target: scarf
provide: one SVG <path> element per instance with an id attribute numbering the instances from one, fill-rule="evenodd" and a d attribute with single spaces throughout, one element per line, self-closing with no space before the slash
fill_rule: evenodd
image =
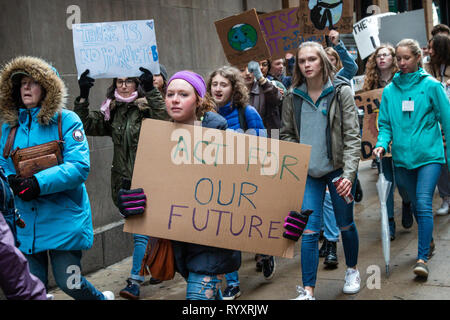
<path id="1" fill-rule="evenodd" d="M 110 121 L 110 106 L 112 99 L 106 99 L 102 104 L 100 110 L 102 114 L 103 114 L 106 121 Z M 130 97 L 126 98 L 122 97 L 117 91 L 117 88 L 114 93 L 114 98 L 115 96 L 116 101 L 130 103 L 128 102 L 133 102 L 138 96 L 137 90 L 133 92 Z"/>

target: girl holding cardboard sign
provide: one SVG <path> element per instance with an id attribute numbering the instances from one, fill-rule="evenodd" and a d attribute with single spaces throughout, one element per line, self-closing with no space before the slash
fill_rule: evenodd
<path id="1" fill-rule="evenodd" d="M 313 42 L 306 42 L 301 45 L 296 54 L 293 87 L 283 101 L 282 124 L 280 136 L 282 140 L 312 145 L 307 179 L 302 206 L 313 210 L 303 234 L 301 250 L 302 276 L 304 288 L 297 286 L 299 294 L 296 300 L 314 300 L 314 294 L 319 256 L 318 244 L 325 191 L 328 185 L 336 219 L 341 232 L 346 262 L 348 268 L 345 277 L 344 293 L 357 293 L 360 289 L 360 278 L 357 263 L 359 244 L 357 229 L 353 219 L 353 203 L 349 204 L 343 199 L 355 193 L 355 181 L 359 162 L 361 142 L 357 111 L 349 83 L 338 76 L 334 77 L 335 70 L 322 46 Z M 341 176 L 341 180 L 334 185 L 333 181 Z"/>
<path id="2" fill-rule="evenodd" d="M 427 262 L 430 258 L 434 247 L 432 242 L 433 222 L 432 201 L 434 192 L 442 167 L 445 162 L 445 157 L 440 123 L 446 136 L 450 137 L 450 102 L 441 83 L 422 69 L 422 52 L 417 41 L 410 39 L 404 39 L 396 45 L 396 58 L 401 72 L 397 73 L 390 84 L 384 89 L 378 122 L 379 126 L 378 142 L 373 152 L 375 156 L 382 157 L 392 141 L 392 156 L 397 184 L 405 189 L 413 205 L 418 226 L 418 256 L 413 271 L 419 277 L 427 278 L 429 273 Z"/>

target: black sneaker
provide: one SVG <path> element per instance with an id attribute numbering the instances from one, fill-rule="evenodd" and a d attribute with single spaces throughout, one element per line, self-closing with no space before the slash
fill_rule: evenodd
<path id="1" fill-rule="evenodd" d="M 357 179 L 356 182 L 356 188 L 355 192 L 354 201 L 357 203 L 361 202 L 363 198 L 363 191 L 361 187 L 361 185 L 359 179 Z"/>
<path id="2" fill-rule="evenodd" d="M 120 291 L 119 295 L 124 298 L 126 299 L 137 300 L 139 299 L 140 291 L 140 285 L 134 282 L 130 279 L 127 279 L 127 286 L 123 289 Z"/>
<path id="3" fill-rule="evenodd" d="M 411 203 L 406 203 L 402 201 L 402 226 L 406 229 L 408 229 L 412 227 L 413 223 L 413 215 Z"/>
<path id="4" fill-rule="evenodd" d="M 328 240 L 326 239 L 325 238 L 320 249 L 319 250 L 319 257 L 321 257 L 322 258 L 327 256 L 327 246 Z"/>
<path id="5" fill-rule="evenodd" d="M 239 286 L 228 286 L 224 291 L 223 296 L 223 300 L 233 300 L 239 297 L 241 294 Z"/>
<path id="6" fill-rule="evenodd" d="M 328 241 L 327 249 L 327 253 L 326 257 L 324 261 L 324 264 L 328 267 L 332 268 L 337 267 L 338 263 L 337 250 L 337 242 L 334 242 Z"/>
<path id="7" fill-rule="evenodd" d="M 275 258 L 272 256 L 268 256 L 262 260 L 263 264 L 263 274 L 265 279 L 268 280 L 272 279 L 275 272 L 276 266 Z"/>

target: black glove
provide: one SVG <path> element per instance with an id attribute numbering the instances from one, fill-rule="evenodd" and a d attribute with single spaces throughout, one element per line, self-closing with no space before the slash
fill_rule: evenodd
<path id="1" fill-rule="evenodd" d="M 12 190 L 13 190 L 14 194 L 20 198 L 25 201 L 30 201 L 38 197 L 40 193 L 40 187 L 38 182 L 35 176 L 28 178 L 21 178 L 13 175 L 8 176 L 8 181 Z"/>
<path id="2" fill-rule="evenodd" d="M 143 72 L 141 76 L 139 78 L 141 85 L 145 92 L 149 92 L 150 91 L 154 88 L 153 81 L 153 74 L 149 70 L 142 67 L 140 67 L 139 70 Z"/>
<path id="3" fill-rule="evenodd" d="M 89 94 L 90 89 L 94 84 L 95 80 L 92 78 L 87 76 L 88 72 L 89 74 L 89 69 L 86 69 L 81 75 L 79 80 L 78 81 L 79 86 L 80 90 L 80 97 L 86 99 L 87 101 Z"/>
<path id="4" fill-rule="evenodd" d="M 301 213 L 295 211 L 291 211 L 287 217 L 286 216 L 285 221 L 284 228 L 287 230 L 283 234 L 284 238 L 295 241 L 298 241 L 306 227 L 309 217 L 313 212 L 312 210 L 302 210 Z"/>
<path id="5" fill-rule="evenodd" d="M 122 183 L 122 187 L 119 191 L 118 196 L 118 205 L 120 213 L 122 217 L 127 218 L 130 216 L 143 214 L 146 206 L 146 196 L 142 188 L 135 189 L 129 190 L 131 183 L 130 179 L 123 179 Z"/>

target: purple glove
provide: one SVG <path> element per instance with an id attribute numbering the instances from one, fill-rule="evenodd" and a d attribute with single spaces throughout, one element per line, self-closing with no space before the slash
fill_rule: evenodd
<path id="1" fill-rule="evenodd" d="M 120 189 L 118 195 L 118 205 L 120 213 L 124 218 L 128 218 L 130 216 L 143 214 L 146 206 L 146 202 L 147 198 L 142 188 L 130 190 Z"/>
<path id="2" fill-rule="evenodd" d="M 285 218 L 285 222 L 284 227 L 287 230 L 283 234 L 284 238 L 294 241 L 298 241 L 302 234 L 307 224 L 309 217 L 313 212 L 312 210 L 303 210 L 299 213 L 295 211 L 290 211 L 289 215 Z"/>

